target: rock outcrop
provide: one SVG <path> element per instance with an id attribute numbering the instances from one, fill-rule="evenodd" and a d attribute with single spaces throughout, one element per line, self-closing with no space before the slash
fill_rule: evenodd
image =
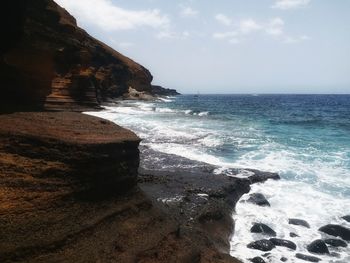
<path id="1" fill-rule="evenodd" d="M 168 262 L 239 263 L 228 255 L 228 238 L 232 230 L 231 209 L 226 203 L 230 200 L 238 200 L 239 196 L 249 190 L 249 184 L 225 176 L 216 179 L 209 174 L 218 189 L 225 189 L 224 198 L 213 198 L 203 203 L 196 193 L 192 191 L 188 198 L 197 198 L 197 201 L 185 201 L 181 207 L 165 206 L 158 200 L 164 189 L 168 189 L 167 194 L 185 190 L 177 175 L 171 176 L 163 174 L 162 180 L 172 177 L 175 181 L 169 185 L 165 182 L 145 180 L 149 176 L 142 176 L 141 190 L 136 184 L 137 172 L 139 165 L 139 138 L 133 133 L 105 120 L 71 112 L 28 112 L 0 115 L 0 223 L 1 227 L 0 244 L 0 262 L 134 262 L 155 263 Z M 187 177 L 187 186 L 199 187 L 200 182 L 195 176 Z"/>
<path id="2" fill-rule="evenodd" d="M 2 41 L 0 65 L 1 92 L 0 101 L 0 110 L 4 111 L 19 110 L 75 110 L 79 111 L 96 107 L 100 102 L 109 98 L 120 97 L 131 87 L 139 91 L 151 92 L 152 88 L 151 84 L 152 76 L 148 70 L 99 41 L 95 39 L 78 27 L 75 19 L 64 9 L 51 0 L 14 0 L 1 3 L 5 22 L 5 35 Z"/>
<path id="3" fill-rule="evenodd" d="M 174 89 L 170 89 L 162 87 L 163 86 L 152 85 L 151 88 L 151 93 L 155 95 L 164 96 L 175 96 L 181 94 Z"/>

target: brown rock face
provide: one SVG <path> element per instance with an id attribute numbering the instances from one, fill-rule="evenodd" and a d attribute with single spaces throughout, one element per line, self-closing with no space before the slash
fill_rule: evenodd
<path id="1" fill-rule="evenodd" d="M 101 119 L 80 114 L 79 113 L 18 113 L 6 115 L 0 115 L 0 149 L 2 164 L 2 176 L 10 179 L 14 179 L 20 183 L 25 179 L 29 183 L 35 185 L 35 181 L 40 186 L 42 178 L 48 179 L 47 183 L 51 180 L 70 182 L 70 187 L 75 189 L 74 192 L 84 192 L 88 191 L 91 198 L 99 194 L 104 194 L 121 190 L 127 190 L 136 184 L 137 171 L 139 163 L 139 154 L 138 145 L 140 140 L 135 134 L 112 123 Z M 18 176 L 20 174 L 26 177 Z M 18 173 L 22 168 L 22 172 Z M 31 162 L 34 162 L 30 167 Z"/>
<path id="2" fill-rule="evenodd" d="M 225 254 L 218 252 L 210 239 L 197 224 L 176 220 L 178 212 L 166 211 L 159 201 L 153 200 L 136 186 L 136 179 L 139 163 L 138 136 L 106 120 L 70 112 L 39 113 L 28 112 L 0 115 L 0 262 L 29 262 L 33 263 L 62 262 L 111 262 L 132 263 L 136 262 L 153 263 L 173 262 L 184 263 L 234 263 L 239 262 Z M 201 224 L 213 226 L 212 217 L 206 217 Z"/>
<path id="3" fill-rule="evenodd" d="M 87 34 L 84 30 L 78 27 L 74 18 L 65 10 L 51 0 L 15 0 L 3 2 L 2 10 L 5 15 L 5 35 L 1 46 L 0 75 L 1 83 L 0 111 L 22 110 L 75 110 L 79 111 L 89 108 L 98 106 L 99 102 L 112 97 L 119 97 L 131 87 L 140 91 L 151 91 L 152 76 L 148 70 Z"/>

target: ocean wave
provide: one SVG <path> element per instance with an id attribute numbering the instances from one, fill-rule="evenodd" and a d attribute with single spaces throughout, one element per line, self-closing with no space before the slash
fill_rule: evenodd
<path id="1" fill-rule="evenodd" d="M 156 112 L 165 113 L 175 113 L 178 111 L 168 108 L 156 108 L 155 110 Z"/>
<path id="2" fill-rule="evenodd" d="M 295 239 L 300 253 L 308 242 L 320 237 L 317 228 L 323 224 L 334 223 L 345 224 L 339 219 L 346 211 L 350 211 L 349 197 L 350 193 L 350 159 L 347 134 L 343 135 L 336 130 L 329 131 L 332 137 L 333 146 L 324 142 L 322 138 L 331 138 L 320 129 L 304 131 L 311 124 L 319 127 L 319 123 L 303 119 L 283 122 L 283 115 L 275 122 L 260 116 L 256 118 L 257 111 L 250 112 L 250 108 L 245 109 L 249 114 L 239 108 L 229 114 L 214 114 L 216 118 L 206 117 L 212 112 L 217 112 L 218 108 L 201 106 L 202 111 L 197 110 L 197 101 L 186 103 L 180 102 L 178 106 L 164 102 L 122 102 L 119 107 L 106 107 L 105 111 L 89 114 L 106 118 L 132 130 L 143 139 L 142 144 L 156 151 L 179 156 L 195 161 L 205 162 L 220 167 L 214 172 L 242 178 L 249 176 L 245 168 L 249 168 L 280 173 L 282 180 L 253 185 L 251 193 L 262 192 L 272 205 L 268 208 L 261 208 L 245 202 L 248 195 L 243 196 L 237 207 L 234 217 L 236 221 L 236 231 L 231 242 L 233 255 L 244 260 L 260 252 L 246 248 L 247 243 L 262 237 L 258 235 L 252 235 L 249 230 L 253 221 L 257 221 L 270 224 L 276 231 L 279 237 L 289 239 L 289 232 L 297 231 L 300 237 Z M 307 220 L 312 226 L 309 233 L 287 224 L 289 216 Z M 288 262 L 299 262 L 292 253 L 282 248 L 276 248 L 270 256 L 275 258 L 278 263 L 281 256 L 289 256 Z M 350 250 L 340 250 L 341 256 L 333 262 L 350 262 L 345 254 L 350 255 Z M 242 169 L 238 175 L 229 171 L 233 168 Z M 325 262 L 332 262 L 326 258 Z M 316 137 L 322 135 L 326 137 Z"/>
<path id="3" fill-rule="evenodd" d="M 208 116 L 209 114 L 209 113 L 207 110 L 206 112 L 202 112 L 198 113 L 198 116 Z"/>
<path id="4" fill-rule="evenodd" d="M 166 98 L 160 97 L 157 99 L 163 102 L 172 102 L 173 100 L 169 98 Z"/>

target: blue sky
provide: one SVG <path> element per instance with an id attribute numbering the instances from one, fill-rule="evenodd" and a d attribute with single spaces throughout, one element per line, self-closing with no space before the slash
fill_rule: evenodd
<path id="1" fill-rule="evenodd" d="M 345 0 L 170 0 L 56 0 L 78 19 L 78 24 L 91 34 L 149 69 L 154 77 L 154 84 L 176 89 L 183 93 L 350 93 L 350 0 Z"/>

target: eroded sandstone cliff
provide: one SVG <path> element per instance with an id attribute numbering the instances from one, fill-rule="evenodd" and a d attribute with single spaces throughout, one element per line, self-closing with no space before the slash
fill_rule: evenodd
<path id="1" fill-rule="evenodd" d="M 78 27 L 75 19 L 64 9 L 51 0 L 13 0 L 2 3 L 2 12 L 6 23 L 2 25 L 6 34 L 2 41 L 0 67 L 1 90 L 0 103 L 2 109 L 12 110 L 15 104 L 15 110 L 22 109 L 26 110 L 30 109 L 39 110 L 45 109 L 52 110 L 83 110 L 87 108 L 96 107 L 102 101 L 108 98 L 118 97 L 125 93 L 131 87 L 139 91 L 151 91 L 152 76 L 148 70 L 99 41 L 92 37 L 82 29 Z"/>

